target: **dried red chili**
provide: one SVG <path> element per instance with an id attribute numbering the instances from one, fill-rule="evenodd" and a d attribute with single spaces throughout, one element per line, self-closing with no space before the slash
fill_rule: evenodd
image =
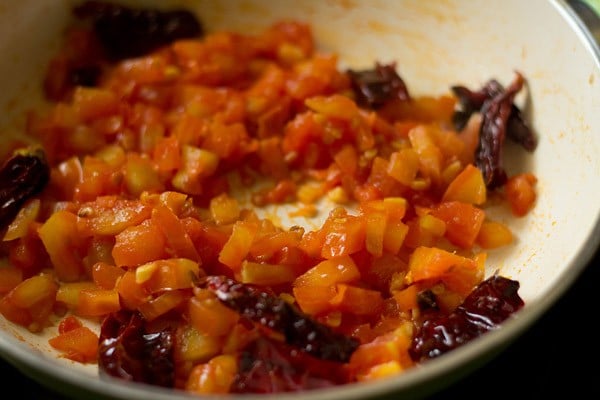
<path id="1" fill-rule="evenodd" d="M 358 104 L 364 107 L 375 109 L 380 107 L 388 102 L 396 99 L 403 101 L 409 100 L 410 98 L 406 85 L 397 72 L 395 63 L 384 65 L 377 63 L 373 69 L 356 71 L 352 70 L 346 71 L 350 78 L 353 90 Z"/>
<path id="2" fill-rule="evenodd" d="M 495 275 L 480 283 L 456 310 L 448 315 L 431 316 L 439 312 L 433 308 L 425 310 L 422 324 L 418 328 L 409 351 L 414 360 L 422 360 L 435 358 L 472 340 L 491 330 L 495 329 L 515 312 L 522 308 L 524 303 L 518 294 L 519 282 Z"/>
<path id="3" fill-rule="evenodd" d="M 318 359 L 303 352 L 298 352 L 294 347 L 262 337 L 251 343 L 241 354 L 239 360 L 239 368 L 231 387 L 231 393 L 270 393 L 299 391 L 329 387 L 342 383 L 347 379 L 341 364 Z"/>
<path id="4" fill-rule="evenodd" d="M 74 8 L 75 15 L 82 19 L 91 19 L 96 33 L 111 59 L 121 59 L 143 55 L 159 47 L 167 44 L 177 39 L 196 37 L 202 34 L 203 28 L 193 13 L 186 10 L 163 10 L 148 8 L 132 8 L 107 2 L 95 1 L 88 1 Z"/>
<path id="5" fill-rule="evenodd" d="M 4 164 L 0 170 L 0 229 L 4 229 L 15 217 L 25 202 L 30 198 L 40 193 L 46 186 L 50 178 L 50 170 L 43 150 L 39 149 L 20 149 L 13 154 Z"/>
<path id="6" fill-rule="evenodd" d="M 533 151 L 537 145 L 537 139 L 525 120 L 521 111 L 514 103 L 514 98 L 524 85 L 524 77 L 518 72 L 516 78 L 506 90 L 497 80 L 489 80 L 479 91 L 472 91 L 463 86 L 452 86 L 452 91 L 457 97 L 462 108 L 453 114 L 453 123 L 458 131 L 463 129 L 472 114 L 478 112 L 482 113 L 482 122 L 480 128 L 479 142 L 475 155 L 475 164 L 481 169 L 487 186 L 491 189 L 501 186 L 505 183 L 507 178 L 502 163 L 502 150 L 504 146 L 504 141 L 507 137 L 519 144 L 528 151 Z"/>
<path id="7" fill-rule="evenodd" d="M 145 321 L 139 313 L 123 310 L 109 315 L 103 320 L 100 332 L 98 366 L 101 371 L 111 376 L 131 381 L 149 383 L 160 386 L 167 387 L 173 387 L 175 377 L 173 361 L 173 340 L 172 333 L 167 329 L 157 332 L 148 332 L 145 327 Z"/>
<path id="8" fill-rule="evenodd" d="M 341 362 L 347 362 L 359 343 L 356 339 L 338 333 L 314 320 L 283 300 L 258 287 L 237 282 L 231 279 L 219 276 L 210 276 L 205 279 L 205 286 L 216 294 L 220 301 L 249 319 L 285 335 L 286 342 L 320 359 Z"/>

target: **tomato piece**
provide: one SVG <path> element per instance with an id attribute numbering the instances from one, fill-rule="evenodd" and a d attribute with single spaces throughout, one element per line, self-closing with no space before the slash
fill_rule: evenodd
<path id="1" fill-rule="evenodd" d="M 416 177 L 419 169 L 419 155 L 413 148 L 407 148 L 393 153 L 390 157 L 390 161 L 387 172 L 389 175 L 404 185 L 410 186 Z"/>
<path id="2" fill-rule="evenodd" d="M 522 173 L 509 178 L 505 185 L 505 190 L 506 196 L 509 202 L 512 213 L 518 217 L 524 217 L 534 206 L 537 196 L 534 186 L 537 182 L 537 178 L 532 173 Z"/>
<path id="3" fill-rule="evenodd" d="M 200 299 L 197 297 L 192 297 L 189 302 L 188 309 L 192 326 L 203 334 L 213 337 L 223 336 L 230 332 L 239 319 L 239 315 L 234 311 L 224 305 L 215 298 Z"/>
<path id="4" fill-rule="evenodd" d="M 174 309 L 185 302 L 187 296 L 181 291 L 168 291 L 161 294 L 157 297 L 147 302 L 140 305 L 138 309 L 146 321 L 152 321 L 158 318 L 173 309 Z"/>
<path id="5" fill-rule="evenodd" d="M 419 125 L 414 128 L 408 134 L 412 147 L 419 157 L 419 169 L 422 174 L 436 183 L 440 180 L 443 156 L 431 133 L 432 128 L 425 125 Z"/>
<path id="6" fill-rule="evenodd" d="M 360 216 L 347 215 L 336 215 L 335 210 L 325 222 L 322 228 L 323 242 L 321 249 L 321 257 L 328 259 L 352 254 L 362 249 L 365 245 L 366 229 L 366 222 L 364 218 Z"/>
<path id="7" fill-rule="evenodd" d="M 0 312 L 7 320 L 25 327 L 33 332 L 39 332 L 49 324 L 49 318 L 52 313 L 58 288 L 53 276 L 49 274 L 40 274 L 24 280 L 7 293 L 0 301 Z"/>
<path id="8" fill-rule="evenodd" d="M 222 248 L 219 254 L 219 261 L 229 267 L 236 271 L 238 271 L 241 267 L 242 262 L 249 252 L 255 236 L 259 228 L 258 224 L 254 221 L 248 220 L 239 221 L 234 224 L 232 232 L 229 238 Z"/>
<path id="9" fill-rule="evenodd" d="M 306 313 L 312 315 L 320 315 L 328 311 L 332 311 L 335 307 L 331 304 L 331 300 L 337 295 L 336 287 L 333 285 L 331 286 L 321 286 L 317 287 L 309 286 L 295 286 L 293 289 L 293 294 L 296 301 L 301 310 Z"/>
<path id="10" fill-rule="evenodd" d="M 366 216 L 366 229 L 365 248 L 372 255 L 380 257 L 383 255 L 385 238 L 387 229 L 388 217 L 384 209 L 377 210 L 372 208 L 365 212 Z"/>
<path id="11" fill-rule="evenodd" d="M 407 311 L 414 310 L 418 309 L 418 301 L 419 287 L 416 285 L 411 285 L 401 290 L 393 292 L 393 296 L 398 306 L 401 311 Z"/>
<path id="12" fill-rule="evenodd" d="M 409 259 L 408 267 L 413 281 L 418 282 L 427 280 L 434 281 L 442 281 L 451 289 L 465 296 L 482 280 L 484 271 L 481 265 L 474 260 L 438 248 L 428 247 L 419 247 L 414 250 Z"/>
<path id="13" fill-rule="evenodd" d="M 258 237 L 256 237 L 249 251 L 250 255 L 256 259 L 263 259 L 267 260 L 271 258 L 276 254 L 284 249 L 289 249 L 285 251 L 290 251 L 290 249 L 299 248 L 301 239 L 299 231 L 290 231 L 278 230 L 270 233 L 263 234 Z"/>
<path id="14" fill-rule="evenodd" d="M 119 294 L 115 289 L 88 289 L 80 291 L 76 310 L 76 314 L 83 316 L 93 317 L 106 315 L 110 313 L 118 311 L 121 307 L 120 303 Z"/>
<path id="15" fill-rule="evenodd" d="M 56 294 L 56 301 L 67 307 L 70 310 L 76 310 L 78 306 L 79 302 L 80 293 L 85 290 L 94 290 L 98 288 L 94 282 L 86 281 L 82 281 L 80 282 L 66 282 L 61 284 Z"/>
<path id="16" fill-rule="evenodd" d="M 470 204 L 457 201 L 442 202 L 432 210 L 432 215 L 445 222 L 446 226 L 445 237 L 454 244 L 463 248 L 468 249 L 472 248 L 478 235 L 485 218 L 485 211 Z"/>
<path id="17" fill-rule="evenodd" d="M 277 264 L 260 263 L 243 260 L 240 273 L 241 282 L 267 286 L 272 285 L 276 285 L 293 282 L 297 276 L 297 267 L 291 265 Z"/>
<path id="18" fill-rule="evenodd" d="M 221 350 L 223 341 L 221 337 L 210 336 L 202 333 L 190 325 L 185 325 L 178 327 L 175 333 L 176 340 L 180 345 L 175 347 L 173 358 L 177 364 L 181 363 L 190 362 L 196 364 L 206 362 L 218 354 Z"/>
<path id="19" fill-rule="evenodd" d="M 443 195 L 442 201 L 458 201 L 475 205 L 480 205 L 486 202 L 487 195 L 487 191 L 481 170 L 472 164 L 468 164 L 449 185 Z"/>
<path id="20" fill-rule="evenodd" d="M 120 199 L 116 196 L 100 196 L 95 201 L 85 203 L 80 207 L 77 221 L 79 230 L 94 235 L 113 236 L 118 234 L 128 227 L 138 225 L 151 216 L 151 208 L 137 200 Z"/>
<path id="21" fill-rule="evenodd" d="M 84 274 L 84 270 L 82 261 L 80 256 L 81 252 L 82 238 L 78 229 L 77 218 L 75 215 L 67 211 L 58 211 L 50 216 L 46 221 L 39 229 L 39 235 L 49 255 L 58 278 L 63 281 L 78 281 Z"/>
<path id="22" fill-rule="evenodd" d="M 48 342 L 53 348 L 62 352 L 65 358 L 82 363 L 91 363 L 97 361 L 98 343 L 98 335 L 89 328 L 84 326 L 83 326 L 69 330 L 49 339 Z"/>
<path id="23" fill-rule="evenodd" d="M 337 294 L 330 300 L 330 304 L 336 309 L 338 309 L 343 312 L 351 313 L 359 316 L 370 315 L 372 316 L 378 314 L 383 309 L 383 298 L 380 291 L 367 289 L 340 283 L 336 285 L 336 290 Z"/>
<path id="24" fill-rule="evenodd" d="M 27 235 L 30 226 L 37 218 L 40 211 L 40 207 L 41 203 L 39 199 L 34 198 L 24 204 L 19 211 L 16 216 L 6 229 L 6 231 L 2 240 L 5 241 L 9 241 L 23 237 Z"/>
<path id="25" fill-rule="evenodd" d="M 360 272 L 352 258 L 349 256 L 341 256 L 322 261 L 294 280 L 294 287 L 313 287 L 313 288 L 330 286 L 339 283 L 348 283 L 356 281 L 360 278 Z"/>
<path id="26" fill-rule="evenodd" d="M 209 208 L 212 217 L 216 224 L 221 225 L 235 222 L 240 216 L 240 207 L 237 200 L 226 194 L 222 194 L 211 199 Z"/>
<path id="27" fill-rule="evenodd" d="M 164 190 L 164 185 L 157 171 L 155 170 L 151 160 L 134 153 L 128 154 L 126 163 L 124 167 L 124 183 L 129 193 L 138 198 L 143 192 L 159 192 Z"/>
<path id="28" fill-rule="evenodd" d="M 200 268 L 198 262 L 189 259 L 181 258 L 173 258 L 168 259 L 152 261 L 137 267 L 135 271 L 135 275 L 136 283 L 141 285 L 150 293 L 154 293 L 182 289 L 188 289 L 192 287 L 194 283 L 203 273 Z"/>
<path id="29" fill-rule="evenodd" d="M 202 182 L 208 177 L 212 176 L 215 172 L 219 164 L 219 156 L 212 151 L 194 146 L 188 145 L 182 145 L 181 165 L 182 166 L 175 175 L 172 180 L 172 185 L 178 190 L 190 194 L 198 195 L 203 193 Z"/>
<path id="30" fill-rule="evenodd" d="M 99 158 L 90 156 L 86 156 L 83 161 L 81 178 L 74 187 L 73 199 L 80 202 L 93 201 L 99 196 L 114 194 L 120 192 L 120 185 L 123 177 L 117 171 L 116 167 Z"/>
<path id="31" fill-rule="evenodd" d="M 285 126 L 283 142 L 281 144 L 285 155 L 292 154 L 296 156 L 302 156 L 306 151 L 311 140 L 315 137 L 323 136 L 322 135 L 323 128 L 315 121 L 313 112 L 304 112 L 306 113 L 299 114 Z"/>
<path id="32" fill-rule="evenodd" d="M 410 330 L 400 327 L 392 332 L 381 336 L 367 343 L 361 344 L 353 354 L 348 365 L 352 376 L 357 376 L 368 374 L 371 368 L 389 363 L 394 363 L 401 368 L 405 368 L 410 367 L 413 363 L 408 352 L 410 346 L 411 338 Z"/>
<path id="33" fill-rule="evenodd" d="M 103 262 L 98 262 L 93 265 L 92 270 L 92 277 L 94 282 L 99 288 L 106 289 L 113 289 L 119 279 L 125 272 L 122 268 Z"/>
<path id="34" fill-rule="evenodd" d="M 345 145 L 333 157 L 335 162 L 342 172 L 352 177 L 356 172 L 358 168 L 358 155 L 356 150 L 354 146 L 349 145 Z"/>
<path id="35" fill-rule="evenodd" d="M 355 102 L 348 97 L 336 94 L 331 96 L 317 96 L 306 99 L 305 104 L 308 108 L 325 116 L 349 121 L 358 117 L 359 109 Z"/>
<path id="36" fill-rule="evenodd" d="M 128 227 L 115 236 L 115 244 L 112 251 L 112 255 L 117 266 L 124 266 L 133 267 L 151 261 L 163 258 L 167 255 L 165 249 L 167 241 L 160 226 L 150 218 L 139 225 Z"/>
<path id="37" fill-rule="evenodd" d="M 136 274 L 134 270 L 128 270 L 117 282 L 115 288 L 119 295 L 122 302 L 123 308 L 130 309 L 132 310 L 151 299 L 151 296 L 147 289 L 141 284 L 136 282 Z"/>
<path id="38" fill-rule="evenodd" d="M 167 249 L 165 250 L 173 257 L 181 257 L 200 262 L 200 257 L 194 245 L 186 231 L 181 221 L 172 210 L 165 206 L 158 206 L 153 209 L 151 218 L 154 224 L 161 229 L 166 240 Z"/>
<path id="39" fill-rule="evenodd" d="M 180 143 L 176 136 L 171 136 L 159 139 L 154 147 L 152 156 L 154 164 L 155 164 L 159 172 L 171 172 L 180 168 L 181 164 Z"/>
<path id="40" fill-rule="evenodd" d="M 512 232 L 505 224 L 498 222 L 485 220 L 482 225 L 476 240 L 477 244 L 484 249 L 491 249 L 508 245 L 512 243 L 514 239 Z"/>
<path id="41" fill-rule="evenodd" d="M 238 370 L 236 358 L 232 355 L 221 355 L 211 359 L 208 363 L 196 365 L 189 374 L 185 387 L 186 390 L 196 394 L 203 394 L 228 393 Z"/>
<path id="42" fill-rule="evenodd" d="M 117 112 L 119 101 L 114 92 L 106 89 L 94 88 L 78 86 L 73 93 L 73 107 L 81 119 L 88 120 L 113 114 Z"/>

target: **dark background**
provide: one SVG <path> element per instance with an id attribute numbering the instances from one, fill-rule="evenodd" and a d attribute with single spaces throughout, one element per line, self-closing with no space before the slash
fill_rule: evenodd
<path id="1" fill-rule="evenodd" d="M 469 375 L 464 379 L 430 398 L 437 400 L 444 399 L 474 398 L 489 399 L 510 399 L 514 397 L 530 400 L 554 398 L 563 393 L 578 399 L 600 399 L 600 336 L 596 327 L 600 318 L 600 253 L 598 253 L 574 284 L 543 317 L 504 351 L 483 367 Z M 67 400 L 63 396 L 50 392 L 35 382 L 30 380 L 4 361 L 0 361 L 0 380 L 3 392 L 17 393 L 18 398 L 44 400 Z"/>

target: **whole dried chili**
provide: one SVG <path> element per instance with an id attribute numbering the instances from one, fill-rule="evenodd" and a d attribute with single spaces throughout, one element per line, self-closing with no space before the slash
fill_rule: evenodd
<path id="1" fill-rule="evenodd" d="M 423 322 L 418 328 L 413 338 L 410 350 L 411 357 L 415 360 L 424 360 L 437 357 L 470 341 L 497 327 L 525 304 L 518 294 L 519 282 L 498 275 L 494 275 L 479 284 L 455 311 L 448 315 L 434 316 L 438 311 L 434 309 L 424 310 Z"/>
<path id="2" fill-rule="evenodd" d="M 4 229 L 16 216 L 20 209 L 27 200 L 41 192 L 50 180 L 50 169 L 46 159 L 45 154 L 41 149 L 26 148 L 17 150 L 4 164 L 0 172 L 0 229 Z"/>
<path id="3" fill-rule="evenodd" d="M 482 171 L 483 177 L 487 187 L 491 189 L 501 186 L 506 182 L 507 176 L 502 164 L 502 157 L 507 124 L 513 105 L 514 98 L 523 85 L 523 79 L 522 75 L 518 74 L 514 82 L 503 92 L 485 101 L 481 109 L 482 119 L 478 144 L 475 155 L 475 164 Z"/>
<path id="4" fill-rule="evenodd" d="M 456 130 L 461 131 L 466 125 L 470 117 L 475 113 L 480 112 L 484 102 L 503 92 L 504 90 L 503 86 L 495 79 L 491 79 L 481 88 L 475 92 L 463 86 L 457 85 L 451 87 L 452 92 L 454 93 L 458 100 L 460 105 L 460 109 L 456 110 L 453 116 L 453 123 Z"/>
<path id="5" fill-rule="evenodd" d="M 347 73 L 351 81 L 353 91 L 356 97 L 356 101 L 360 106 L 372 109 L 376 109 L 395 99 L 405 101 L 410 99 L 407 87 L 402 79 L 397 73 L 395 64 L 382 65 L 377 62 L 374 69 L 356 71 L 348 69 Z"/>
<path id="6" fill-rule="evenodd" d="M 173 387 L 175 376 L 173 360 L 173 334 L 167 329 L 157 332 L 146 332 L 144 318 L 138 313 L 123 310 L 106 316 L 100 330 L 98 366 L 101 371 L 111 376 L 131 381 L 148 383 L 165 387 Z"/>
<path id="7" fill-rule="evenodd" d="M 341 362 L 347 362 L 359 343 L 356 339 L 335 332 L 328 327 L 319 323 L 295 308 L 290 304 L 258 287 L 237 282 L 231 279 L 219 276 L 208 276 L 204 282 L 204 286 L 216 294 L 217 298 L 224 304 L 238 312 L 243 316 L 273 330 L 284 334 L 287 343 L 296 347 L 320 359 Z"/>
<path id="8" fill-rule="evenodd" d="M 201 35 L 203 31 L 202 26 L 194 14 L 186 10 L 163 10 L 147 8 L 132 8 L 100 1 L 88 1 L 74 8 L 75 15 L 80 19 L 92 19 L 95 32 L 110 58 L 118 60 L 130 57 L 140 56 L 178 39 L 196 37 Z"/>
<path id="9" fill-rule="evenodd" d="M 509 138 L 522 146 L 528 151 L 533 151 L 537 145 L 537 139 L 525 120 L 521 111 L 514 103 L 514 98 L 524 85 L 524 77 L 518 72 L 515 79 L 506 90 L 497 80 L 489 80 L 479 91 L 472 91 L 463 86 L 455 86 L 451 88 L 459 101 L 461 108 L 454 113 L 453 122 L 457 131 L 462 130 L 473 113 L 478 112 L 482 114 L 478 147 L 475 154 L 475 163 L 482 171 L 486 185 L 490 189 L 501 186 L 505 183 L 507 178 L 502 163 L 502 152 L 505 138 Z"/>
<path id="10" fill-rule="evenodd" d="M 252 342 L 239 356 L 239 368 L 231 387 L 231 393 L 271 393 L 296 391 L 330 387 L 343 383 L 347 379 L 343 365 L 335 362 L 317 359 L 303 352 L 295 351 L 293 347 L 283 343 L 263 337 Z"/>

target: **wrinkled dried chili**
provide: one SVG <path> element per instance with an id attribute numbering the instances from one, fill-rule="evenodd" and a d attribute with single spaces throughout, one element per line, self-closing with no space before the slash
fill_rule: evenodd
<path id="1" fill-rule="evenodd" d="M 211 276 L 206 278 L 205 283 L 206 287 L 215 293 L 219 300 L 245 317 L 276 331 L 283 333 L 287 343 L 296 347 L 320 359 L 341 362 L 347 362 L 352 354 L 359 344 L 357 340 L 335 332 L 328 327 L 314 320 L 280 298 L 269 293 L 264 289 L 245 284 L 220 276 Z"/>
<path id="2" fill-rule="evenodd" d="M 356 97 L 357 104 L 367 108 L 376 109 L 391 101 L 396 100 L 405 101 L 411 99 L 407 87 L 403 80 L 397 73 L 395 63 L 384 65 L 377 63 L 373 69 L 359 70 L 348 70 L 347 73 L 350 78 L 353 90 Z"/>
<path id="3" fill-rule="evenodd" d="M 13 156 L 6 161 L 0 171 L 0 229 L 4 229 L 15 217 L 21 208 L 27 200 L 41 192 L 50 180 L 50 170 L 43 150 L 26 148 L 16 151 Z"/>
<path id="4" fill-rule="evenodd" d="M 173 350 L 174 346 L 172 333 L 167 329 L 157 332 L 147 332 L 145 325 L 145 321 L 139 313 L 122 310 L 117 313 L 113 313 L 104 318 L 100 331 L 98 356 L 98 365 L 101 372 L 115 377 L 130 381 L 151 383 L 155 385 L 166 387 L 173 387 L 175 376 L 173 360 Z"/>
<path id="5" fill-rule="evenodd" d="M 82 19 L 91 19 L 97 36 L 100 40 L 109 57 L 116 60 L 143 55 L 159 47 L 178 39 L 196 37 L 202 34 L 203 28 L 194 14 L 186 10 L 163 10 L 148 8 L 138 9 L 110 3 L 97 1 L 88 1 L 74 8 L 75 15 Z"/>
<path id="6" fill-rule="evenodd" d="M 522 146 L 528 151 L 533 151 L 537 145 L 537 140 L 532 130 L 525 121 L 522 112 L 514 103 L 514 98 L 524 85 L 524 77 L 518 72 L 515 79 L 508 88 L 504 89 L 502 85 L 496 80 L 489 80 L 479 91 L 472 91 L 465 87 L 457 85 L 451 88 L 453 92 L 458 98 L 461 108 L 453 114 L 453 123 L 458 131 L 463 129 L 471 116 L 478 111 L 482 116 L 478 146 L 475 155 L 475 164 L 481 169 L 487 186 L 491 189 L 501 186 L 505 183 L 507 178 L 502 163 L 502 156 L 505 138 L 509 138 Z"/>
<path id="7" fill-rule="evenodd" d="M 519 282 L 495 275 L 481 282 L 454 312 L 447 315 L 441 315 L 438 310 L 431 308 L 424 311 L 423 321 L 414 336 L 410 351 L 411 356 L 416 360 L 423 360 L 437 357 L 470 341 L 491 330 L 497 329 L 499 325 L 522 307 L 524 303 L 518 294 Z"/>

